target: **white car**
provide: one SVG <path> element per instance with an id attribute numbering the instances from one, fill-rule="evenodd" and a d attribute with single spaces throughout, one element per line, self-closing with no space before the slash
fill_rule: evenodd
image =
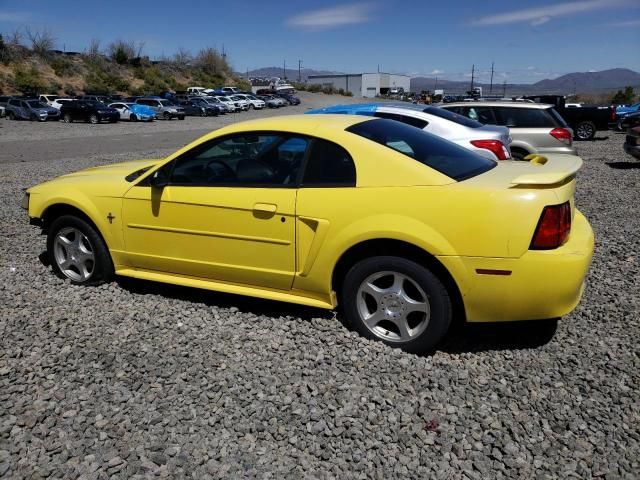
<path id="1" fill-rule="evenodd" d="M 512 159 L 510 148 L 511 139 L 509 129 L 502 126 L 486 125 L 438 107 L 427 105 L 387 103 L 372 103 L 366 104 L 339 105 L 307 111 L 311 114 L 350 114 L 372 116 L 399 121 L 421 129 L 450 141 L 492 160 L 508 160 Z"/>
<path id="2" fill-rule="evenodd" d="M 227 106 L 229 112 L 234 112 L 240 109 L 236 104 L 236 102 L 232 101 L 229 97 L 225 96 L 215 96 L 214 98 L 218 99 L 222 103 Z"/>
<path id="3" fill-rule="evenodd" d="M 204 87 L 188 87 L 186 92 L 190 95 L 196 95 L 201 96 L 206 95 L 205 91 L 208 90 Z"/>
<path id="4" fill-rule="evenodd" d="M 118 111 L 120 115 L 120 120 L 126 120 L 134 122 L 137 121 L 147 121 L 152 122 L 155 118 L 155 112 L 149 107 L 130 102 L 118 102 L 107 105 L 110 107 Z"/>
<path id="5" fill-rule="evenodd" d="M 249 108 L 259 110 L 265 108 L 266 105 L 265 102 L 252 95 L 244 94 L 237 94 L 236 97 L 238 97 L 242 98 L 248 102 L 249 106 Z"/>
<path id="6" fill-rule="evenodd" d="M 227 94 L 236 94 L 241 92 L 241 89 L 236 87 L 223 87 L 222 86 L 221 91 L 226 93 Z"/>
<path id="7" fill-rule="evenodd" d="M 59 98 L 61 98 L 57 95 L 49 94 L 40 94 L 38 98 L 40 102 L 52 107 L 60 109 L 58 108 L 60 107 L 54 107 L 53 102 L 54 102 Z"/>
<path id="8" fill-rule="evenodd" d="M 230 98 L 235 102 L 240 105 L 241 110 L 245 111 L 249 110 L 250 106 L 250 104 L 243 96 L 237 95 L 231 95 Z"/>
<path id="9" fill-rule="evenodd" d="M 5 113 L 5 108 L 4 106 L 0 106 L 0 117 L 4 117 L 6 112 Z"/>
<path id="10" fill-rule="evenodd" d="M 67 98 L 57 98 L 50 103 L 50 106 L 59 110 L 61 110 L 60 109 L 64 103 L 73 101 L 75 99 Z"/>

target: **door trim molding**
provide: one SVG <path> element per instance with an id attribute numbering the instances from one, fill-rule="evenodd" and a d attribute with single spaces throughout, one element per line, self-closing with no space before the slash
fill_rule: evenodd
<path id="1" fill-rule="evenodd" d="M 197 230 L 158 226 L 130 223 L 126 225 L 128 228 L 145 230 L 160 231 L 190 235 L 194 235 L 214 237 L 255 242 L 267 243 L 286 246 L 291 245 L 291 241 L 278 239 L 245 235 L 217 232 Z"/>

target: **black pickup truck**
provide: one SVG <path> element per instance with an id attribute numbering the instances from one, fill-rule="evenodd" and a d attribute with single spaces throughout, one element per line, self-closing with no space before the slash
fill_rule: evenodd
<path id="1" fill-rule="evenodd" d="M 616 117 L 615 112 L 615 108 L 608 106 L 585 105 L 581 106 L 566 106 L 566 100 L 564 96 L 556 95 L 540 95 L 536 96 L 525 96 L 524 98 L 539 103 L 551 104 L 555 106 L 555 110 L 563 117 L 565 121 L 573 130 L 575 139 L 580 140 L 590 140 L 594 138 L 597 131 L 608 130 L 611 124 L 615 123 Z"/>

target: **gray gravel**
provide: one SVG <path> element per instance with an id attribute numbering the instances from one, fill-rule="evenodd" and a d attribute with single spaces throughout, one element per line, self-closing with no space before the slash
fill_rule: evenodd
<path id="1" fill-rule="evenodd" d="M 271 302 L 123 279 L 97 288 L 78 288 L 58 279 L 37 259 L 45 244 L 18 206 L 22 188 L 52 176 L 91 165 L 137 157 L 140 153 L 63 159 L 55 162 L 28 161 L 3 165 L 0 187 L 2 238 L 0 248 L 0 472 L 8 478 L 142 478 L 154 475 L 175 478 L 380 478 L 462 479 L 519 478 L 637 479 L 640 475 L 639 333 L 640 165 L 622 152 L 623 136 L 611 132 L 608 139 L 578 144 L 585 163 L 578 180 L 577 202 L 596 230 L 597 249 L 583 300 L 575 312 L 563 319 L 554 338 L 544 345 L 532 343 L 525 327 L 477 327 L 460 329 L 431 357 L 416 357 L 363 339 L 346 329 L 331 313 Z M 143 152 L 151 158 L 168 152 Z"/>

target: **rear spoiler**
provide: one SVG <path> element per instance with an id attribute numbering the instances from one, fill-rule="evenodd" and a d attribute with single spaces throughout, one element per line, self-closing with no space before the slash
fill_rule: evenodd
<path id="1" fill-rule="evenodd" d="M 541 155 L 532 154 L 525 157 L 529 162 L 532 167 L 530 172 L 521 175 L 512 180 L 511 184 L 515 186 L 553 185 L 562 183 L 573 178 L 578 170 L 582 167 L 583 162 L 581 158 L 575 155 L 555 155 L 550 158 Z"/>

